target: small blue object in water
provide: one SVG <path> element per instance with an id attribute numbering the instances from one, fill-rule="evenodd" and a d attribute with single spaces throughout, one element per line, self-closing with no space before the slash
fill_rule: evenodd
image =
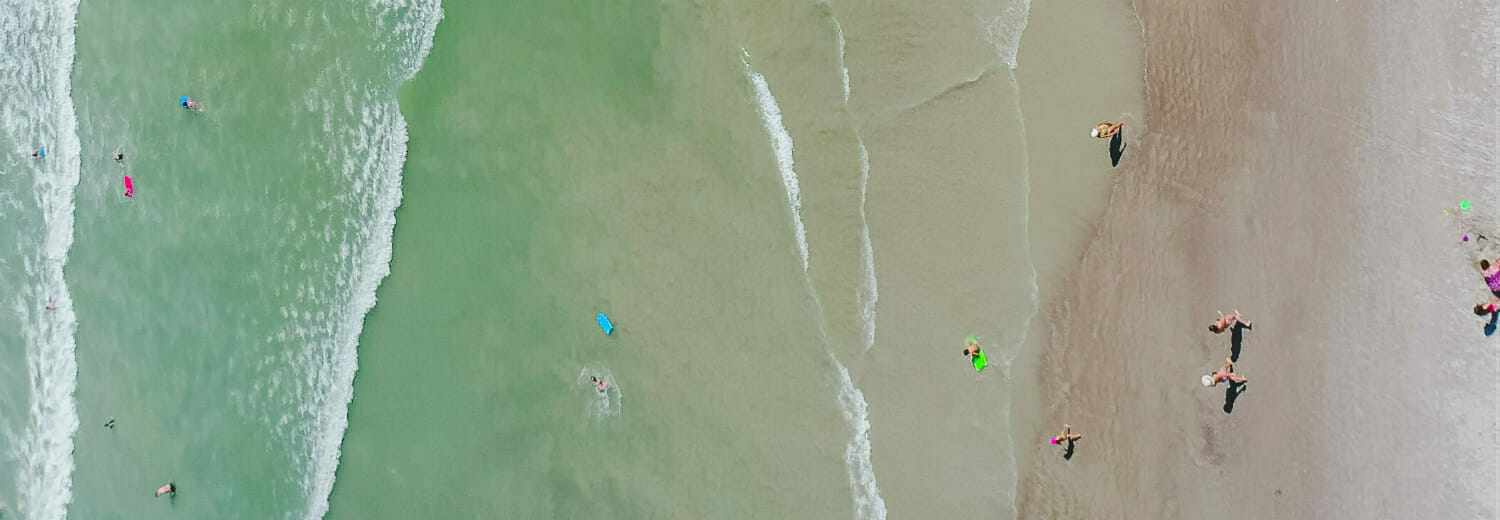
<path id="1" fill-rule="evenodd" d="M 191 97 L 184 95 L 179 98 L 179 103 L 181 107 L 186 108 Z"/>
<path id="2" fill-rule="evenodd" d="M 45 147 L 40 147 L 38 150 L 38 157 L 41 158 L 45 158 L 46 154 Z"/>
<path id="3" fill-rule="evenodd" d="M 603 313 L 598 313 L 596 317 L 599 326 L 606 335 L 611 335 L 614 327 L 609 318 Z"/>

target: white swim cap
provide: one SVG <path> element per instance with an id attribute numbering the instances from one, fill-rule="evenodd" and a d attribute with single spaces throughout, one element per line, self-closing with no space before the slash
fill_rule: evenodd
<path id="1" fill-rule="evenodd" d="M 1201 381 L 1204 387 L 1210 387 L 1214 386 L 1215 381 L 1212 375 L 1206 375 L 1208 374 L 1202 376 Z"/>
<path id="2" fill-rule="evenodd" d="M 1099 137 L 1099 131 L 1097 127 L 1096 127 L 1091 130 L 1091 137 L 1095 138 Z"/>

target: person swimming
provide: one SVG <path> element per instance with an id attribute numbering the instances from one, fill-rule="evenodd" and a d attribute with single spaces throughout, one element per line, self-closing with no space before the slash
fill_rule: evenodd
<path id="1" fill-rule="evenodd" d="M 1232 314 L 1227 316 L 1218 310 L 1219 317 L 1217 321 L 1208 327 L 1212 333 L 1219 334 L 1231 328 L 1240 328 L 1251 329 L 1252 324 L 1241 315 L 1237 309 Z"/>
<path id="2" fill-rule="evenodd" d="M 978 343 L 966 341 L 965 346 L 963 350 L 963 354 L 972 358 L 976 358 L 980 355 L 981 349 Z"/>
<path id="3" fill-rule="evenodd" d="M 46 310 L 53 311 L 57 310 L 57 306 L 55 302 L 55 298 L 49 298 L 46 306 Z"/>
<path id="4" fill-rule="evenodd" d="M 116 421 L 115 418 L 111 417 L 104 425 L 107 429 L 113 429 L 115 425 Z"/>
<path id="5" fill-rule="evenodd" d="M 1230 358 L 1226 358 L 1226 364 L 1213 374 L 1203 376 L 1202 383 L 1205 387 L 1213 387 L 1222 382 L 1230 382 L 1236 384 L 1246 383 L 1248 379 L 1238 374 L 1233 371 L 1233 362 Z"/>
<path id="6" fill-rule="evenodd" d="M 591 376 L 591 380 L 594 384 L 597 391 L 601 393 L 605 393 L 608 387 L 608 383 L 606 381 L 595 376 Z"/>
<path id="7" fill-rule="evenodd" d="M 155 497 L 159 497 L 165 494 L 170 494 L 174 499 L 177 489 L 174 483 L 169 482 L 156 490 Z"/>
<path id="8" fill-rule="evenodd" d="M 117 162 L 121 162 L 125 156 L 118 148 L 113 151 L 112 158 Z"/>

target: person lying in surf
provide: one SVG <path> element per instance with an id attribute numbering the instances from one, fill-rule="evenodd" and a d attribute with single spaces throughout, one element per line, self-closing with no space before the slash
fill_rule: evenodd
<path id="1" fill-rule="evenodd" d="M 159 497 L 165 494 L 169 494 L 173 497 L 175 497 L 176 488 L 174 483 L 170 482 L 158 488 L 155 494 L 155 497 Z"/>
<path id="2" fill-rule="evenodd" d="M 1500 295 L 1500 260 L 1497 260 L 1493 266 L 1489 260 L 1481 260 L 1479 264 L 1483 276 L 1490 290 L 1499 297 Z"/>
<path id="3" fill-rule="evenodd" d="M 55 298 L 49 298 L 48 302 L 46 306 L 46 310 L 53 311 L 58 310 L 55 302 Z"/>
<path id="4" fill-rule="evenodd" d="M 1120 131 L 1124 123 L 1112 123 L 1108 121 L 1105 121 L 1098 124 L 1091 132 L 1091 136 L 1098 138 L 1112 138 Z"/>
<path id="5" fill-rule="evenodd" d="M 1233 362 L 1230 358 L 1226 358 L 1226 364 L 1213 374 L 1204 376 L 1202 380 L 1205 387 L 1212 387 L 1222 382 L 1230 382 L 1236 384 L 1246 383 L 1248 379 L 1238 374 L 1233 371 Z"/>
<path id="6" fill-rule="evenodd" d="M 608 387 L 608 385 L 606 381 L 595 376 L 591 376 L 591 380 L 594 384 L 598 392 L 604 393 Z"/>
<path id="7" fill-rule="evenodd" d="M 1217 321 L 1208 327 L 1212 333 L 1219 334 L 1231 328 L 1240 328 L 1251 329 L 1251 323 L 1243 317 L 1236 309 L 1231 315 L 1226 316 L 1222 311 L 1218 311 L 1219 317 Z"/>
<path id="8" fill-rule="evenodd" d="M 40 149 L 37 149 L 32 152 L 31 157 L 35 158 L 39 158 L 41 157 L 41 153 Z"/>
<path id="9" fill-rule="evenodd" d="M 979 344 L 972 342 L 966 342 L 965 346 L 963 350 L 964 355 L 968 356 L 972 358 L 977 358 L 980 354 L 981 350 Z"/>
<path id="10" fill-rule="evenodd" d="M 1081 438 L 1081 434 L 1072 433 L 1070 425 L 1066 424 L 1059 435 L 1050 439 L 1050 443 L 1054 445 L 1058 445 L 1064 442 L 1071 443 Z"/>

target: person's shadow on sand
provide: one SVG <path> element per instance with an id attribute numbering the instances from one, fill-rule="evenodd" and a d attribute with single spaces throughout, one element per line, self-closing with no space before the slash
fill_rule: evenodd
<path id="1" fill-rule="evenodd" d="M 1068 440 L 1062 457 L 1066 460 L 1071 460 L 1075 452 L 1075 440 Z"/>
<path id="2" fill-rule="evenodd" d="M 1110 140 L 1109 149 L 1112 167 L 1117 167 L 1126 146 L 1123 140 L 1123 127 Z"/>
<path id="3" fill-rule="evenodd" d="M 1231 361 L 1238 362 L 1240 356 L 1243 339 L 1243 330 L 1248 330 L 1251 328 L 1241 323 L 1236 323 L 1231 330 Z"/>
<path id="4" fill-rule="evenodd" d="M 1222 410 L 1227 414 L 1232 413 L 1237 399 L 1247 388 L 1247 383 L 1235 383 L 1231 382 L 1226 390 L 1225 403 Z"/>

